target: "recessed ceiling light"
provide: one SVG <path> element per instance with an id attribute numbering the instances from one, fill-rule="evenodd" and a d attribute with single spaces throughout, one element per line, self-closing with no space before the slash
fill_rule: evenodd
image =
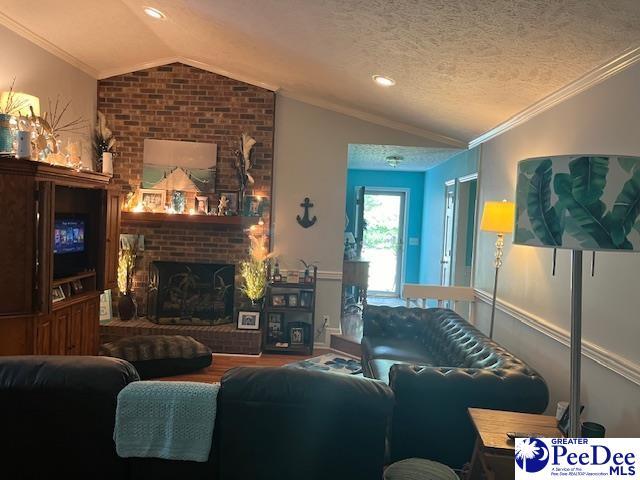
<path id="1" fill-rule="evenodd" d="M 165 19 L 166 17 L 164 13 L 157 9 L 152 7 L 144 7 L 144 13 L 149 16 L 155 19 Z"/>
<path id="2" fill-rule="evenodd" d="M 372 79 L 379 85 L 385 87 L 389 87 L 393 86 L 397 82 L 391 78 L 380 75 L 373 75 Z"/>

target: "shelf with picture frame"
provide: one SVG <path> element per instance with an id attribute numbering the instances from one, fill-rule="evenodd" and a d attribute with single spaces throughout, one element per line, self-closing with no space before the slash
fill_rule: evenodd
<path id="1" fill-rule="evenodd" d="M 267 287 L 266 303 L 264 307 L 263 351 L 270 353 L 284 353 L 304 355 L 312 355 L 314 342 L 316 288 L 317 270 L 315 267 L 306 280 L 303 274 L 299 283 L 287 282 L 270 282 Z"/>

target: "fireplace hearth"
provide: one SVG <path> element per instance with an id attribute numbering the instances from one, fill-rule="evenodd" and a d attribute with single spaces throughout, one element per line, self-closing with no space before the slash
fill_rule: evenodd
<path id="1" fill-rule="evenodd" d="M 150 266 L 147 304 L 148 308 L 147 317 L 152 322 L 165 325 L 221 325 L 233 322 L 235 266 L 228 264 L 217 264 L 153 261 Z"/>

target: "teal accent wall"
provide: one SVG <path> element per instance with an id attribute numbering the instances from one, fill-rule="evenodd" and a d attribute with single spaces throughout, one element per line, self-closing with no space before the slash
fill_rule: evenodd
<path id="1" fill-rule="evenodd" d="M 418 283 L 420 276 L 421 239 L 417 246 L 409 245 L 409 238 L 420 238 L 423 231 L 422 227 L 424 198 L 425 178 L 425 172 L 405 172 L 362 170 L 349 169 L 347 176 L 347 189 L 346 212 L 349 218 L 348 231 L 353 231 L 355 220 L 355 199 L 356 187 L 363 186 L 367 187 L 407 189 L 409 193 L 408 202 L 408 236 L 405 240 L 406 250 L 404 270 L 405 270 L 405 283 Z"/>
<path id="2" fill-rule="evenodd" d="M 454 179 L 477 172 L 479 161 L 479 147 L 459 153 L 447 161 L 425 172 L 424 187 L 424 205 L 422 221 L 422 237 L 420 257 L 421 261 L 419 280 L 421 284 L 440 284 L 440 276 L 444 222 L 445 182 Z M 467 245 L 467 256 L 470 257 L 472 246 Z"/>

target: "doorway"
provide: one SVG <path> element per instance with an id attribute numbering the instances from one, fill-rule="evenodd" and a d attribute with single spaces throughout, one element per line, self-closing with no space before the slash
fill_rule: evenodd
<path id="1" fill-rule="evenodd" d="M 441 262 L 441 285 L 470 286 L 473 258 L 473 247 L 475 226 L 477 187 L 477 173 L 445 182 L 445 200 L 443 248 Z"/>
<path id="2" fill-rule="evenodd" d="M 369 262 L 369 292 L 375 295 L 398 297 L 400 294 L 404 269 L 406 210 L 408 191 L 368 188 L 364 193 L 363 223 L 364 227 L 361 258 Z"/>

